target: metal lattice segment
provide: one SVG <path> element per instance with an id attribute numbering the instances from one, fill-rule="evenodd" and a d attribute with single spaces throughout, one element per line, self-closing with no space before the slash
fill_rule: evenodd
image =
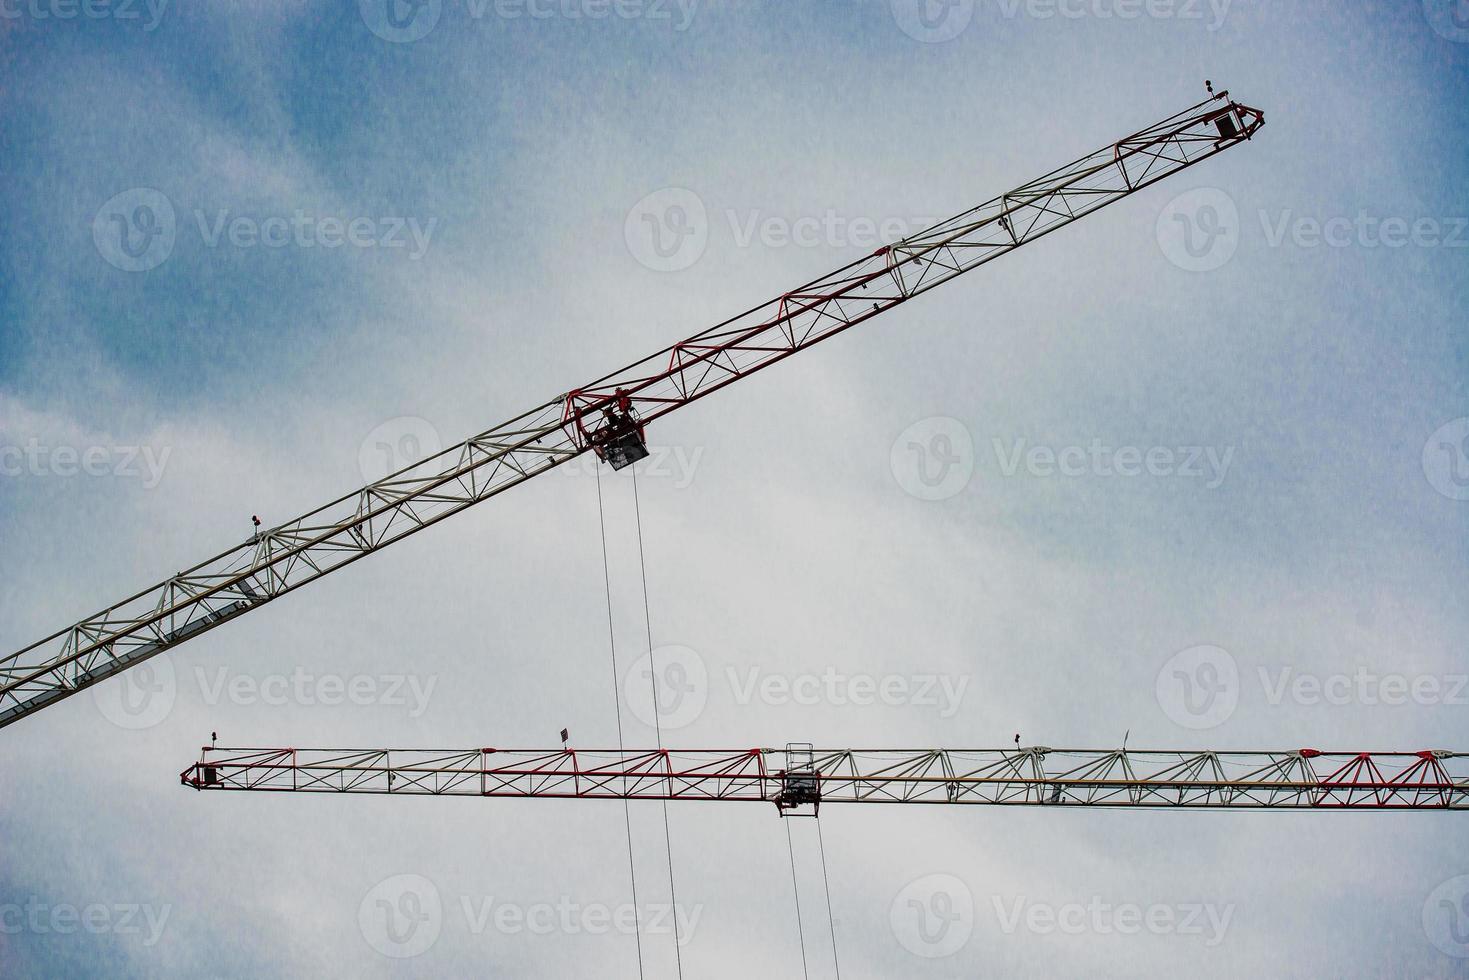
<path id="1" fill-rule="evenodd" d="M 608 440 L 597 438 L 615 405 L 622 425 L 637 428 L 667 413 L 912 298 L 1127 195 L 1248 139 L 1264 124 L 1262 114 L 1221 94 L 1013 190 L 702 332 L 277 528 L 268 531 L 0 660 L 0 728 L 468 507 L 595 448 L 602 453 Z"/>
<path id="2" fill-rule="evenodd" d="M 1232 809 L 1469 809 L 1469 753 L 1438 751 L 1402 752 L 1209 752 L 1030 748 L 955 750 L 816 750 L 798 773 L 803 780 L 814 771 L 815 788 L 802 803 L 897 803 Z M 197 789 L 497 797 L 733 801 L 790 804 L 785 749 L 707 750 L 414 750 L 240 749 L 206 748 L 198 762 L 180 774 L 183 784 Z"/>
<path id="3" fill-rule="evenodd" d="M 793 290 L 567 396 L 566 417 L 575 437 L 584 442 L 588 433 L 580 423 L 619 394 L 627 398 L 645 422 L 895 306 L 1170 175 L 1252 137 L 1263 124 L 1263 114 L 1221 94 L 1041 177 Z M 1221 137 L 1219 119 L 1232 119 L 1233 136 Z"/>
<path id="4" fill-rule="evenodd" d="M 579 455 L 584 450 L 574 445 L 561 426 L 559 400 L 378 481 L 290 523 L 268 531 L 0 661 L 0 727 L 180 643 L 433 523 Z"/>

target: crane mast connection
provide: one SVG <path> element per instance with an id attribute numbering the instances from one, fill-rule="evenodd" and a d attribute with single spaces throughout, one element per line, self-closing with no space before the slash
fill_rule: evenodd
<path id="1" fill-rule="evenodd" d="M 245 541 L 0 660 L 1 728 L 369 554 L 589 451 L 617 470 L 646 455 L 646 424 L 873 317 L 1137 191 L 1250 139 L 1263 124 L 1262 112 L 1211 91 L 1211 98 L 1044 175 L 633 363 L 285 524 L 258 531 Z"/>

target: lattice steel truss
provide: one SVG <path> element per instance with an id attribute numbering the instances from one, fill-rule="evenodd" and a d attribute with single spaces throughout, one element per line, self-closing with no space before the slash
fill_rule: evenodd
<path id="1" fill-rule="evenodd" d="M 767 802 L 784 809 L 835 803 L 904 803 L 1220 809 L 1469 809 L 1469 754 L 1445 751 L 1393 752 L 1288 751 L 1274 752 L 1209 752 L 1028 748 L 1017 749 L 816 750 L 792 766 L 790 749 L 704 750 L 606 750 L 204 749 L 200 760 L 181 773 L 182 784 L 201 790 L 390 794 L 394 795 Z M 806 782 L 814 773 L 814 799 Z"/>
<path id="2" fill-rule="evenodd" d="M 1264 123 L 1260 111 L 1231 101 L 1227 91 L 980 205 L 577 389 L 462 443 L 236 546 L 0 660 L 0 728 L 564 462 L 592 448 L 605 456 L 609 407 L 626 406 L 622 419 L 638 427 L 849 328 L 1105 206 L 1250 138 Z"/>

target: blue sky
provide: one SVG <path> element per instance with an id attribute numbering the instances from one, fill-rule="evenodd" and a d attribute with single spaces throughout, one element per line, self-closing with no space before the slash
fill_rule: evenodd
<path id="1" fill-rule="evenodd" d="M 1044 744 L 1225 748 L 1464 748 L 1464 701 L 1390 705 L 1358 691 L 1341 703 L 1270 694 L 1282 677 L 1400 676 L 1449 684 L 1465 673 L 1466 377 L 1469 12 L 1450 4 L 1003 2 L 935 4 L 926 29 L 910 3 L 627 5 L 598 20 L 582 0 L 530 8 L 445 0 L 424 37 L 396 41 L 373 2 L 168 4 L 158 17 L 56 17 L 48 1 L 5 0 L 0 30 L 0 450 L 35 450 L 0 480 L 0 641 L 12 650 L 244 537 L 251 513 L 280 523 L 366 481 L 378 445 L 449 444 L 864 253 L 860 222 L 916 230 L 1202 99 L 1205 77 L 1266 114 L 1261 137 L 660 424 L 650 437 L 670 454 L 643 485 L 655 641 L 694 649 L 708 673 L 707 707 L 678 734 L 688 744 L 997 745 L 1019 731 Z M 593 481 L 586 469 L 520 489 L 172 653 L 168 704 L 139 729 L 119 725 L 106 694 L 82 694 L 0 733 L 0 906 L 136 905 L 168 917 L 161 932 L 0 933 L 0 972 L 18 975 L 559 975 L 632 969 L 627 937 L 494 935 L 457 918 L 460 899 L 624 901 L 620 826 L 608 808 L 185 795 L 172 781 L 210 729 L 232 744 L 550 745 L 565 725 L 588 743 L 614 739 Z M 1452 816 L 885 813 L 837 813 L 824 823 L 848 975 L 1028 975 L 1298 972 L 1459 976 L 1469 947 L 1436 945 L 1423 919 L 1437 888 L 1469 870 Z M 700 975 L 795 974 L 787 873 L 773 813 L 672 812 L 683 893 L 705 913 L 684 960 Z M 990 902 L 1084 903 L 1094 897 L 1234 908 L 1224 942 L 1204 949 L 1198 937 L 1005 932 Z M 753 667 L 771 674 L 940 675 L 966 684 L 962 710 L 742 703 L 730 679 Z M 910 956 L 888 917 L 905 884 L 941 870 L 963 880 L 983 913 L 967 946 L 943 960 Z M 431 880 L 450 911 L 434 947 L 405 961 L 379 956 L 357 921 L 364 895 L 400 873 Z M 1213 476 L 1060 475 L 1004 462 L 1027 450 L 1092 446 L 1210 450 L 1229 463 Z M 346 677 L 408 674 L 432 691 L 422 709 L 221 695 L 220 682 L 288 677 L 300 670 Z M 1158 685 L 1176 654 L 1217 646 L 1238 669 L 1237 707 L 1204 728 L 1184 726 Z M 636 235 L 641 209 L 673 189 L 698 201 L 700 248 L 660 270 Z M 943 500 L 920 499 L 900 457 L 910 434 L 961 433 L 971 477 Z M 626 480 L 610 482 L 614 569 L 632 573 Z M 113 215 L 169 225 L 169 246 L 120 252 Z M 1207 205 L 1225 233 L 1196 257 L 1178 236 L 1178 214 L 1201 233 Z M 639 644 L 625 573 L 615 587 L 623 653 Z M 65 473 L 57 448 L 102 450 L 98 475 Z M 661 824 L 636 811 L 638 837 L 656 882 Z"/>

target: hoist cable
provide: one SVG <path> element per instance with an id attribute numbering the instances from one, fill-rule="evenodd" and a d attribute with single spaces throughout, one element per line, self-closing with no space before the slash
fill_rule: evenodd
<path id="1" fill-rule="evenodd" d="M 615 647 L 615 640 L 606 529 L 599 467 L 595 468 L 599 519 L 607 610 L 610 653 L 619 755 L 625 755 Z M 636 942 L 639 979 L 644 980 L 644 968 L 641 944 L 641 928 L 638 922 L 639 910 L 632 836 L 630 822 L 629 800 L 624 796 L 623 803 L 628 862 L 634 911 L 634 934 Z"/>
<path id="2" fill-rule="evenodd" d="M 646 635 L 649 663 L 649 677 L 656 737 L 658 750 L 666 765 L 671 769 L 671 764 L 663 751 L 657 672 L 651 633 L 651 621 L 637 479 L 636 465 L 632 469 L 632 479 L 637 537 L 645 620 Z M 671 852 L 671 834 L 669 828 L 667 798 L 661 800 L 665 837 L 665 847 L 668 866 L 670 896 L 674 929 L 677 975 L 682 980 L 681 947 L 682 942 L 678 917 L 673 860 Z M 670 782 L 667 795 L 672 795 L 673 788 Z"/>
<path id="3" fill-rule="evenodd" d="M 809 980 L 809 973 L 807 968 L 806 951 L 804 940 L 804 930 L 802 922 L 799 895 L 799 890 L 794 861 L 794 852 L 791 838 L 790 819 L 784 819 L 787 833 L 788 850 L 793 886 L 793 892 L 800 945 L 803 971 L 803 977 Z"/>
<path id="4" fill-rule="evenodd" d="M 840 970 L 834 926 L 829 882 L 826 859 L 824 848 L 824 840 L 819 819 L 817 821 L 818 839 L 828 915 L 828 921 L 831 938 L 836 980 L 840 980 Z"/>

